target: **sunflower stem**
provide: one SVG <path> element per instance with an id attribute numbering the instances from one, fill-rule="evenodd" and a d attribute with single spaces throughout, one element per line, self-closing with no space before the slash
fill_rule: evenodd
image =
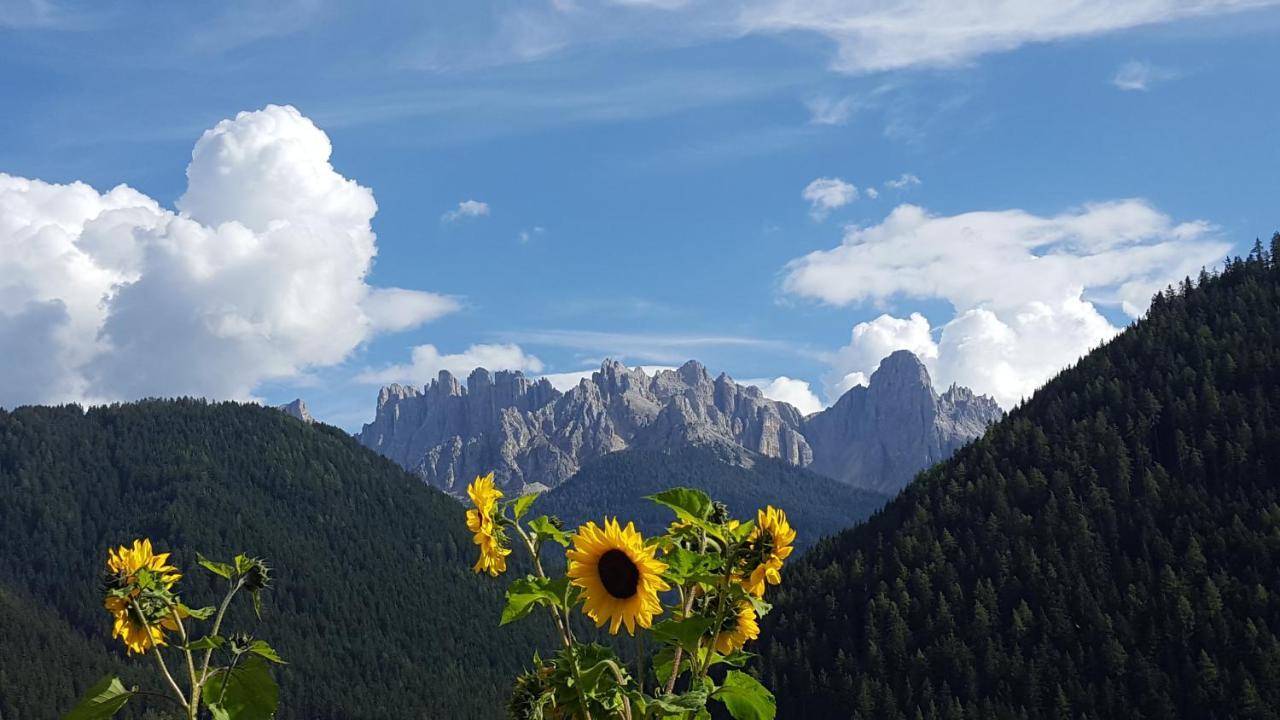
<path id="1" fill-rule="evenodd" d="M 181 614 L 178 606 L 172 603 L 169 605 L 171 614 L 174 619 L 183 642 L 182 650 L 186 660 L 191 688 L 191 705 L 197 710 L 192 713 L 193 720 L 198 709 L 201 692 L 203 685 L 197 679 L 193 654 L 186 646 L 191 642 L 181 618 Z"/>
<path id="2" fill-rule="evenodd" d="M 220 605 L 210 632 L 210 636 L 217 636 L 226 612 L 233 597 L 244 584 L 246 578 L 242 577 L 231 584 L 228 591 Z M 202 663 L 202 668 L 200 676 L 200 683 L 202 687 L 208 676 L 213 648 L 211 647 L 206 650 Z"/>
<path id="3" fill-rule="evenodd" d="M 736 544 L 728 548 L 725 573 L 722 578 L 715 620 L 715 631 L 705 657 L 697 659 L 700 667 L 698 678 L 705 678 L 709 670 L 712 658 L 723 630 L 726 599 L 732 579 L 734 566 L 734 559 L 738 548 Z"/>
<path id="4" fill-rule="evenodd" d="M 682 658 L 683 648 L 677 644 L 673 654 L 673 661 L 671 674 L 665 687 L 664 694 L 669 695 L 673 694 L 676 682 L 679 675 L 680 665 Z M 692 606 L 697 594 L 698 588 L 696 584 L 691 586 L 687 594 L 683 609 L 682 618 L 687 618 L 692 609 Z"/>
<path id="5" fill-rule="evenodd" d="M 142 610 L 136 599 L 130 598 L 130 604 L 143 625 L 158 665 L 184 709 L 188 711 L 188 717 L 191 717 L 190 704 L 171 674 L 157 644 L 150 641 L 150 630 L 152 625 Z"/>
<path id="6" fill-rule="evenodd" d="M 220 689 L 217 703 L 220 704 L 223 702 L 227 688 L 231 680 L 231 674 L 237 664 L 241 656 L 235 654 L 226 670 L 226 675 Z"/>
<path id="7" fill-rule="evenodd" d="M 541 563 L 538 550 L 531 538 L 517 522 L 511 522 L 513 526 L 522 539 L 531 556 L 537 576 L 544 580 L 548 578 Z M 556 607 L 548 605 L 548 609 L 551 613 L 557 629 L 566 648 L 573 647 L 573 636 L 568 624 L 567 608 L 563 617 Z"/>
<path id="8" fill-rule="evenodd" d="M 646 679 L 646 661 L 647 661 L 644 637 L 643 633 L 637 633 L 635 637 L 636 643 L 636 668 L 637 680 L 641 694 L 645 691 Z"/>

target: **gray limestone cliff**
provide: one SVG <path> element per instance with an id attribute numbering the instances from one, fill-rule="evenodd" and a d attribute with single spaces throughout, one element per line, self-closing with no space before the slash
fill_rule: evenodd
<path id="1" fill-rule="evenodd" d="M 917 472 L 950 456 L 956 449 L 985 432 L 986 427 L 1004 414 L 992 398 L 975 395 L 970 389 L 954 386 L 941 395 L 934 391 L 927 370 L 913 353 L 899 350 L 883 360 L 866 387 L 854 387 L 829 408 L 808 418 L 803 429 L 815 455 L 810 470 L 867 489 L 893 494 L 907 484 Z"/>
<path id="2" fill-rule="evenodd" d="M 806 418 L 790 404 L 766 399 L 757 387 L 737 384 L 725 373 L 713 378 L 697 361 L 652 375 L 611 360 L 567 392 L 558 391 L 546 380 L 530 380 L 518 372 L 474 370 L 463 385 L 447 371 L 422 389 L 395 385 L 384 387 L 379 394 L 375 419 L 362 429 L 359 440 L 439 488 L 458 495 L 475 475 L 493 471 L 500 486 L 513 493 L 556 486 L 593 459 L 629 447 L 668 449 L 692 445 L 713 445 L 749 451 L 740 455 L 746 463 L 753 454 L 781 459 L 866 489 L 897 490 L 913 474 L 979 434 L 1001 413 L 992 401 L 957 387 L 937 396 L 922 365 L 909 353 L 898 353 L 885 360 L 867 388 L 854 388 L 831 408 Z"/>
<path id="3" fill-rule="evenodd" d="M 494 470 L 498 484 L 515 492 L 561 483 L 591 459 L 633 446 L 669 448 L 695 444 L 717 443 L 736 446 L 804 466 L 813 458 L 800 430 L 804 418 L 792 406 L 765 398 L 756 387 L 736 385 L 726 374 L 713 379 L 702 365 L 692 361 L 676 370 L 663 370 L 651 375 L 607 359 L 598 370 L 564 394 L 544 380 L 532 381 L 518 372 L 475 370 L 464 387 L 447 371 L 421 390 L 398 385 L 386 386 L 379 394 L 376 417 L 358 435 L 360 442 L 392 459 L 437 487 L 457 494 L 475 475 Z"/>
<path id="4" fill-rule="evenodd" d="M 309 410 L 304 400 L 299 398 L 289 403 L 277 406 L 277 409 L 284 413 L 304 422 L 311 423 L 315 421 Z"/>

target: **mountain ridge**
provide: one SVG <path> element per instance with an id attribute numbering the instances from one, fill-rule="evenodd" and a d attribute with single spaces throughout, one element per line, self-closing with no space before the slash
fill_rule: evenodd
<path id="1" fill-rule="evenodd" d="M 757 386 L 738 384 L 724 372 L 714 378 L 703 365 L 691 360 L 674 370 L 662 370 L 651 375 L 611 359 L 563 394 L 545 379 L 533 380 L 516 371 L 473 370 L 464 386 L 447 370 L 421 389 L 392 383 L 379 391 L 375 417 L 357 436 L 361 443 L 385 455 L 435 487 L 457 494 L 473 476 L 494 470 L 499 484 L 516 492 L 547 489 L 564 481 L 592 460 L 629 447 L 668 449 L 693 445 L 734 445 L 876 492 L 895 492 L 915 472 L 945 456 L 976 436 L 1003 413 L 992 399 L 955 387 L 938 396 L 922 363 L 910 352 L 900 351 L 887 357 L 872 376 L 869 388 L 853 387 L 832 407 L 806 417 L 790 404 L 766 398 Z M 897 401 L 911 409 L 910 414 L 890 412 Z M 890 418 L 896 426 L 880 427 L 882 419 Z"/>

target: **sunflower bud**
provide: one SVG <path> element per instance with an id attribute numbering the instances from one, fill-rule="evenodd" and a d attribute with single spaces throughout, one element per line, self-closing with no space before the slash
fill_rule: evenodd
<path id="1" fill-rule="evenodd" d="M 227 638 L 227 648 L 232 655 L 240 655 L 249 652 L 254 641 L 253 635 L 241 632 L 231 633 Z"/>
<path id="2" fill-rule="evenodd" d="M 539 665 L 534 671 L 521 674 L 517 677 L 508 706 L 509 717 L 515 720 L 532 720 L 536 718 L 559 717 L 555 715 L 548 715 L 554 705 L 554 690 L 551 683 L 552 668 Z"/>
<path id="3" fill-rule="evenodd" d="M 243 580 L 243 589 L 254 592 L 269 588 L 271 581 L 270 568 L 262 558 L 251 558 L 241 565 L 240 573 Z"/>

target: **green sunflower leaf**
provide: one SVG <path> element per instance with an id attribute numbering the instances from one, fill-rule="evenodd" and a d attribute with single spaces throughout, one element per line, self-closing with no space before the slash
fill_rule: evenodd
<path id="1" fill-rule="evenodd" d="M 514 517 L 518 522 L 527 512 L 530 507 L 541 494 L 536 492 L 523 495 L 512 502 Z"/>
<path id="2" fill-rule="evenodd" d="M 231 720 L 271 720 L 277 708 L 279 700 L 279 690 L 271 676 L 266 662 L 258 657 L 251 657 L 229 672 L 224 668 L 210 675 L 205 687 L 204 697 L 209 700 L 208 707 L 215 717 Z"/>
<path id="3" fill-rule="evenodd" d="M 135 693 L 125 687 L 118 677 L 107 675 L 88 690 L 75 707 L 63 716 L 63 720 L 105 720 L 114 716 L 128 701 Z"/>
<path id="4" fill-rule="evenodd" d="M 678 585 L 684 585 L 692 580 L 701 581 L 714 580 L 718 579 L 713 572 L 718 559 L 708 554 L 698 553 L 688 549 L 676 547 L 664 554 L 663 560 L 667 565 L 667 569 L 663 576 Z"/>
<path id="5" fill-rule="evenodd" d="M 196 619 L 203 620 L 209 619 L 215 612 L 215 608 L 212 606 L 208 606 L 201 608 L 193 608 L 183 605 L 183 609 L 187 612 L 187 614 Z"/>
<path id="6" fill-rule="evenodd" d="M 704 492 L 694 489 L 683 487 L 676 487 L 645 498 L 656 503 L 663 505 L 673 510 L 681 519 L 698 520 L 706 520 L 710 515 L 713 506 L 711 498 Z"/>
<path id="7" fill-rule="evenodd" d="M 755 612 L 758 617 L 763 617 L 771 611 L 773 606 L 769 603 L 747 592 L 747 599 L 751 604 Z"/>
<path id="8" fill-rule="evenodd" d="M 273 663 L 280 664 L 287 664 L 269 644 L 262 640 L 254 640 L 249 647 L 249 652 L 259 656 Z"/>
<path id="9" fill-rule="evenodd" d="M 543 515 L 529 521 L 529 528 L 536 535 L 538 540 L 551 540 L 566 548 L 570 543 L 570 535 L 562 530 L 556 527 L 548 517 Z"/>
<path id="10" fill-rule="evenodd" d="M 201 554 L 197 552 L 197 561 L 200 566 L 213 573 L 226 579 L 230 579 L 234 571 L 233 566 L 229 564 L 210 560 Z"/>
<path id="11" fill-rule="evenodd" d="M 774 720 L 776 713 L 776 702 L 771 692 L 750 675 L 738 670 L 731 670 L 726 675 L 724 683 L 711 695 L 723 704 L 735 720 Z"/>
<path id="12" fill-rule="evenodd" d="M 185 648 L 189 650 L 205 650 L 221 648 L 225 643 L 225 638 L 217 635 L 212 635 L 201 638 L 190 643 Z"/>
<path id="13" fill-rule="evenodd" d="M 695 649 L 700 638 L 708 633 L 715 623 L 715 619 L 693 616 L 682 620 L 669 619 L 655 624 L 651 629 L 652 634 L 657 640 L 680 645 L 690 652 Z"/>
<path id="14" fill-rule="evenodd" d="M 650 700 L 651 705 L 655 705 L 665 711 L 680 713 L 679 717 L 685 717 L 684 713 L 693 710 L 698 710 L 704 708 L 708 699 L 708 692 L 700 687 L 677 695 L 665 695 L 656 697 Z"/>
<path id="15" fill-rule="evenodd" d="M 507 604 L 502 613 L 500 625 L 505 625 L 527 616 L 536 606 L 543 605 L 560 606 L 565 596 L 568 582 L 567 578 L 548 579 L 529 576 L 523 579 L 514 580 L 506 591 Z"/>

